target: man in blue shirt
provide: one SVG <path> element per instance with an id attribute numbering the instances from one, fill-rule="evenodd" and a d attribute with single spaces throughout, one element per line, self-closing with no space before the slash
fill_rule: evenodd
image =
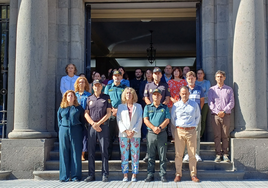
<path id="1" fill-rule="evenodd" d="M 196 167 L 197 161 L 195 157 L 196 147 L 196 139 L 197 135 L 196 128 L 200 121 L 200 116 L 201 116 L 199 107 L 196 102 L 189 99 L 189 94 L 190 96 L 189 89 L 185 86 L 181 86 L 180 92 L 181 100 L 175 103 L 174 104 L 171 111 L 171 118 L 172 124 L 176 126 L 176 132 L 174 133 L 175 137 L 175 152 L 176 154 L 175 159 L 176 175 L 174 181 L 178 183 L 181 179 L 182 173 L 182 160 L 185 148 L 185 145 L 187 145 L 187 149 L 190 157 L 189 160 L 189 168 L 191 175 L 192 181 L 199 182 L 199 180 L 196 176 L 196 171 L 197 173 Z"/>
<path id="2" fill-rule="evenodd" d="M 104 93 L 110 96 L 112 107 L 112 115 L 110 116 L 109 123 L 109 128 L 110 136 L 108 152 L 109 154 L 109 158 L 110 160 L 112 156 L 113 142 L 118 134 L 118 129 L 116 117 L 118 105 L 121 104 L 121 96 L 123 92 L 126 87 L 126 85 L 123 85 L 120 81 L 122 78 L 121 72 L 116 70 L 116 71 L 113 72 L 113 83 L 106 86 L 105 89 Z"/>
<path id="3" fill-rule="evenodd" d="M 188 84 L 189 92 L 190 94 L 189 99 L 196 102 L 199 106 L 200 112 L 201 114 L 201 109 L 203 108 L 204 104 L 204 98 L 205 96 L 202 87 L 195 85 L 196 78 L 196 74 L 192 71 L 189 71 L 186 75 L 186 80 Z M 200 141 L 201 123 L 201 119 L 196 128 L 197 133 L 197 141 L 196 156 L 195 156 L 197 161 L 202 161 L 201 157 L 200 156 Z M 187 153 L 187 151 L 185 151 L 186 154 L 183 160 L 184 161 L 189 161 L 189 156 Z"/>
<path id="4" fill-rule="evenodd" d="M 158 150 L 158 153 L 160 161 L 160 173 L 161 181 L 163 182 L 167 182 L 166 175 L 166 166 L 167 160 L 166 162 L 167 142 L 167 137 L 166 126 L 167 126 L 169 122 L 170 116 L 169 110 L 167 106 L 160 103 L 162 97 L 161 95 L 161 91 L 158 89 L 154 89 L 152 93 L 153 103 L 146 105 L 144 109 L 144 122 L 147 127 L 148 127 L 147 142 L 147 150 L 149 159 L 148 160 L 147 179 L 146 177 L 145 182 L 149 182 L 154 181 L 155 164 L 155 160 L 156 150 Z"/>

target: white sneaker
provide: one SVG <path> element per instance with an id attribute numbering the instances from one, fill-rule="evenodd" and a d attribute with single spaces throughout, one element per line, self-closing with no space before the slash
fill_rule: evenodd
<path id="1" fill-rule="evenodd" d="M 200 156 L 196 154 L 195 157 L 197 161 L 197 162 L 201 162 L 202 160 Z"/>
<path id="2" fill-rule="evenodd" d="M 190 155 L 186 154 L 183 159 L 183 162 L 189 162 L 189 156 Z"/>

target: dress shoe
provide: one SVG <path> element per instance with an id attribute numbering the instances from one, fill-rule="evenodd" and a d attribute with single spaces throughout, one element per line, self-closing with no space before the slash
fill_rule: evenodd
<path id="1" fill-rule="evenodd" d="M 194 176 L 191 178 L 193 182 L 200 182 L 200 180 L 195 176 Z"/>
<path id="2" fill-rule="evenodd" d="M 103 175 L 102 180 L 102 182 L 108 182 L 108 177 L 105 175 Z"/>
<path id="3" fill-rule="evenodd" d="M 166 176 L 162 176 L 161 179 L 162 182 L 168 182 L 166 178 Z"/>
<path id="4" fill-rule="evenodd" d="M 177 174 L 174 180 L 174 182 L 180 182 L 181 181 L 181 177 L 178 175 Z"/>
<path id="5" fill-rule="evenodd" d="M 84 181 L 84 182 L 88 182 L 95 181 L 95 176 L 88 176 Z"/>
<path id="6" fill-rule="evenodd" d="M 143 181 L 148 182 L 154 181 L 154 177 L 152 176 L 147 176 L 147 178 Z"/>

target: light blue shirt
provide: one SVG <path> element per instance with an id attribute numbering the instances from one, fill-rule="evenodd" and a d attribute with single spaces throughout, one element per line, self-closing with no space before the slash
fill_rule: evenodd
<path id="1" fill-rule="evenodd" d="M 203 103 L 208 103 L 208 93 L 209 89 L 211 86 L 210 81 L 208 80 L 198 81 L 196 80 L 195 84 L 201 87 L 202 87 L 204 94 L 205 102 Z"/>
<path id="2" fill-rule="evenodd" d="M 60 88 L 62 95 L 63 96 L 66 91 L 69 90 L 74 90 L 74 84 L 75 82 L 79 76 L 75 75 L 72 77 L 71 77 L 67 75 L 68 76 L 63 76 L 61 79 Z"/>
<path id="3" fill-rule="evenodd" d="M 196 127 L 198 124 L 200 120 L 200 110 L 198 105 L 196 102 L 189 99 L 186 103 L 185 103 L 181 100 L 175 103 L 174 104 L 171 111 L 171 123 L 177 127 Z"/>
<path id="4" fill-rule="evenodd" d="M 126 87 L 130 87 L 130 83 L 129 80 L 123 79 L 119 82 L 122 84 L 128 86 Z M 114 81 L 115 80 L 110 80 L 109 79 L 108 84 L 112 84 Z"/>
<path id="5" fill-rule="evenodd" d="M 168 79 L 164 73 L 164 77 L 166 81 L 167 84 L 170 79 L 171 81 L 172 76 L 171 75 Z"/>
<path id="6" fill-rule="evenodd" d="M 82 95 L 78 94 L 80 93 L 78 92 L 75 93 L 77 98 L 78 102 L 83 108 L 85 111 L 87 104 L 87 98 L 92 94 L 86 91 L 84 91 Z"/>

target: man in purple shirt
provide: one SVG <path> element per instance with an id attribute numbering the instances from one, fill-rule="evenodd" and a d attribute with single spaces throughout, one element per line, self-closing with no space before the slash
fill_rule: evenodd
<path id="1" fill-rule="evenodd" d="M 216 154 L 215 162 L 220 162 L 221 160 L 222 155 L 225 162 L 230 162 L 228 155 L 229 138 L 230 118 L 231 111 L 234 107 L 234 95 L 233 91 L 231 87 L 225 85 L 224 82 L 226 78 L 225 73 L 224 71 L 218 70 L 215 75 L 215 79 L 217 83 L 217 85 L 213 86 L 209 89 L 208 96 L 208 101 L 209 107 L 211 111 L 212 117 L 212 125 L 214 133 L 214 138 Z M 221 146 L 221 142 L 222 140 L 222 144 Z"/>

